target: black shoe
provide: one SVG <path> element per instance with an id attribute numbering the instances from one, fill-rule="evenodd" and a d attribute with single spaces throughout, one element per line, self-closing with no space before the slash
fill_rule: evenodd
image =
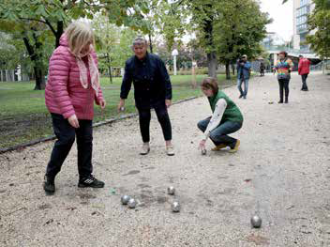
<path id="1" fill-rule="evenodd" d="M 282 104 L 283 104 L 283 100 L 281 100 L 277 103 Z"/>
<path id="2" fill-rule="evenodd" d="M 44 180 L 44 182 L 43 187 L 46 193 L 47 194 L 51 195 L 55 193 L 55 186 L 54 179 L 56 178 L 45 175 Z"/>
<path id="3" fill-rule="evenodd" d="M 240 94 L 239 99 L 243 98 L 243 95 L 241 95 Z"/>
<path id="4" fill-rule="evenodd" d="M 103 188 L 105 184 L 104 182 L 97 179 L 92 175 L 90 175 L 87 177 L 79 180 L 78 187 L 81 188 L 91 187 L 92 188 Z"/>

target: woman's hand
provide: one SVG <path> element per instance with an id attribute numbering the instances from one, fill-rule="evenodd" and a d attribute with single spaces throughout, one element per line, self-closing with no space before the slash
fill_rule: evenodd
<path id="1" fill-rule="evenodd" d="M 205 141 L 204 139 L 200 141 L 199 148 L 201 150 L 205 150 L 206 148 L 206 139 Z"/>
<path id="2" fill-rule="evenodd" d="M 99 103 L 101 108 L 101 109 L 105 109 L 106 105 L 106 101 L 103 99 L 101 99 Z"/>
<path id="3" fill-rule="evenodd" d="M 125 102 L 125 100 L 124 99 L 120 99 L 120 101 L 117 108 L 118 112 L 120 112 L 124 110 Z"/>
<path id="4" fill-rule="evenodd" d="M 172 103 L 171 100 L 167 99 L 166 98 L 165 103 L 167 108 L 169 108 L 170 107 Z"/>
<path id="5" fill-rule="evenodd" d="M 75 128 L 79 128 L 80 126 L 79 127 L 79 122 L 76 116 L 77 115 L 72 115 L 72 116 L 68 118 L 68 121 L 71 126 Z"/>

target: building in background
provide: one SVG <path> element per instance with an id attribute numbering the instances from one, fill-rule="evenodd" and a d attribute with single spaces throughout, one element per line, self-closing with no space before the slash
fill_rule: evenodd
<path id="1" fill-rule="evenodd" d="M 311 0 L 294 0 L 293 3 L 293 48 L 302 52 L 300 53 L 312 53 L 308 45 L 303 43 L 306 41 L 306 36 L 310 33 L 308 27 L 308 15 L 311 14 L 315 7 L 315 3 Z"/>

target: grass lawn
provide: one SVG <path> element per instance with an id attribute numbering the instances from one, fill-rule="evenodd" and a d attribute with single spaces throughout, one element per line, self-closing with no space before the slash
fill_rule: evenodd
<path id="1" fill-rule="evenodd" d="M 44 100 L 44 91 L 34 91 L 34 82 L 0 82 L 0 149 L 8 148 L 12 146 L 29 142 L 29 141 L 53 135 L 50 115 L 46 108 Z M 118 116 L 116 109 L 119 99 L 121 78 L 114 78 L 114 81 L 111 85 L 108 78 L 102 78 L 101 83 L 104 95 L 107 105 L 104 116 L 102 114 L 100 108 L 95 105 L 95 116 L 94 121 L 95 123 L 100 121 Z M 191 76 L 187 75 L 171 76 L 173 91 L 173 103 L 194 96 L 202 96 L 199 87 L 193 89 L 191 85 Z M 126 113 L 130 113 L 135 112 L 135 110 L 132 90 L 126 103 Z M 224 88 L 233 85 L 234 81 L 225 81 L 225 75 L 219 75 L 218 78 L 220 82 L 220 88 Z M 197 75 L 197 81 L 199 84 L 206 75 Z"/>

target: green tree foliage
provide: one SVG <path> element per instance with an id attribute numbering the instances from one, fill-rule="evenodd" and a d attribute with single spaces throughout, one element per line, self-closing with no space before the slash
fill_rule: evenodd
<path id="1" fill-rule="evenodd" d="M 271 21 L 266 14 L 261 12 L 259 5 L 255 0 L 241 0 L 231 1 L 221 0 L 215 7 L 218 13 L 214 21 L 214 38 L 216 51 L 219 62 L 220 62 L 226 65 L 226 69 L 227 79 L 230 79 L 230 72 L 229 68 L 238 58 L 244 54 L 248 55 L 249 58 L 254 58 L 263 52 L 262 51 L 260 43 L 266 36 L 266 25 Z"/>
<path id="2" fill-rule="evenodd" d="M 119 26 L 123 25 L 128 26 L 134 29 L 146 31 L 149 30 L 148 22 L 144 19 L 144 15 L 150 12 L 148 5 L 149 1 L 145 0 L 114 0 L 110 1 L 106 0 L 86 0 L 82 1 L 78 0 L 2 0 L 0 3 L 0 24 L 2 31 L 11 32 L 20 32 L 25 45 L 34 67 L 34 72 L 36 79 L 36 89 L 40 89 L 44 88 L 44 73 L 45 69 L 42 62 L 44 58 L 43 54 L 45 43 L 41 42 L 45 39 L 44 34 L 40 35 L 39 32 L 44 32 L 49 31 L 54 37 L 55 47 L 59 46 L 59 41 L 64 29 L 65 25 L 73 19 L 77 19 L 82 17 L 92 19 L 96 13 L 107 14 L 109 21 Z M 3 28 L 5 26 L 10 28 Z"/>
<path id="3" fill-rule="evenodd" d="M 314 0 L 315 4 L 315 10 L 309 18 L 309 25 L 310 31 L 315 30 L 315 34 L 307 36 L 307 41 L 311 46 L 312 50 L 313 50 L 319 55 L 324 58 L 330 58 L 330 0 Z"/>
<path id="4" fill-rule="evenodd" d="M 97 48 L 99 59 L 99 65 L 100 71 L 106 71 L 109 75 L 111 82 L 112 80 L 112 71 L 111 67 L 122 68 L 126 60 L 132 55 L 132 51 L 131 47 L 133 39 L 137 36 L 137 32 L 129 28 L 119 27 L 113 24 L 109 23 L 108 17 L 104 15 L 98 15 L 92 20 L 92 25 L 95 32 L 97 44 Z"/>

